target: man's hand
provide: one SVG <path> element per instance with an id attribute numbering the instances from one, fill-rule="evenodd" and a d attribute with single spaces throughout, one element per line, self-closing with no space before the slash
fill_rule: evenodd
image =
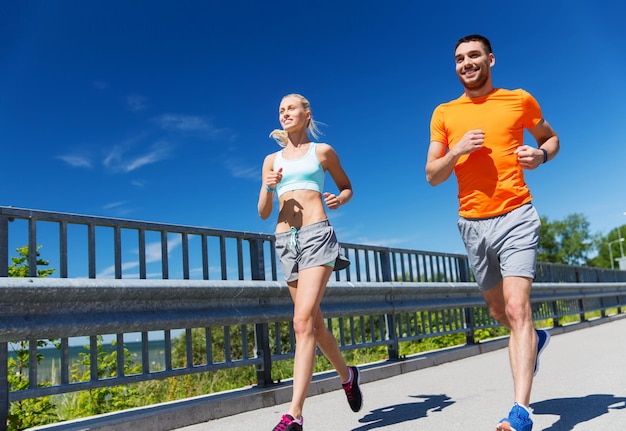
<path id="1" fill-rule="evenodd" d="M 484 143 L 485 132 L 479 129 L 467 131 L 462 139 L 453 147 L 451 151 L 458 155 L 462 155 L 469 154 L 481 149 Z"/>
<path id="2" fill-rule="evenodd" d="M 515 151 L 515 155 L 517 153 L 518 161 L 523 169 L 533 170 L 543 163 L 544 159 L 544 153 L 540 149 L 525 145 L 518 147 Z"/>

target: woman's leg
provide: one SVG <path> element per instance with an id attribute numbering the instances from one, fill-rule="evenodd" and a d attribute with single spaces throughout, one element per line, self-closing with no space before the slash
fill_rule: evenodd
<path id="1" fill-rule="evenodd" d="M 315 333 L 317 344 L 321 350 L 340 376 L 342 382 L 346 382 L 350 377 L 348 367 L 340 350 L 336 339 L 332 333 L 327 328 L 320 308 L 318 306 L 318 312 L 316 313 L 315 328 Z"/>
<path id="2" fill-rule="evenodd" d="M 293 391 L 292 400 L 289 411 L 290 415 L 297 419 L 302 416 L 302 409 L 311 380 L 314 368 L 315 358 L 316 340 L 315 327 L 319 323 L 320 305 L 327 283 L 333 268 L 326 266 L 317 266 L 299 271 L 299 277 L 297 281 L 288 283 L 289 288 L 294 304 L 294 315 L 293 322 L 296 339 L 296 349 L 294 363 Z"/>

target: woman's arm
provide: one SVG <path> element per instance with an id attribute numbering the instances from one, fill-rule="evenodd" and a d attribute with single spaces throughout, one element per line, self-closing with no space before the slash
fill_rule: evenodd
<path id="1" fill-rule="evenodd" d="M 274 193 L 273 188 L 274 190 L 276 186 L 282 179 L 282 168 L 277 171 L 272 170 L 275 157 L 275 153 L 267 156 L 264 161 L 262 171 L 262 182 L 259 194 L 258 205 L 258 215 L 264 220 L 268 218 L 272 213 Z"/>
<path id="2" fill-rule="evenodd" d="M 334 149 L 329 144 L 318 144 L 318 157 L 324 170 L 328 171 L 339 190 L 339 194 L 335 195 L 327 192 L 323 193 L 325 203 L 329 209 L 336 209 L 341 205 L 348 203 L 351 199 L 353 195 L 352 185 L 348 177 L 341 164 L 338 156 Z"/>

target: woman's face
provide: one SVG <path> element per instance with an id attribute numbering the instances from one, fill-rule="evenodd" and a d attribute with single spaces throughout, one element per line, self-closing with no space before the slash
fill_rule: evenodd
<path id="1" fill-rule="evenodd" d="M 301 129 L 306 129 L 311 116 L 310 112 L 305 111 L 300 99 L 294 96 L 288 96 L 282 99 L 279 109 L 279 121 L 284 130 L 290 132 Z"/>

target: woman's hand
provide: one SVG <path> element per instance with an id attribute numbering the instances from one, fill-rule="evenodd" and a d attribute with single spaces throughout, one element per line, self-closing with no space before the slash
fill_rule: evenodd
<path id="1" fill-rule="evenodd" d="M 323 192 L 324 200 L 324 201 L 327 207 L 332 210 L 337 209 L 342 203 L 340 199 L 337 195 L 327 192 L 325 192 L 324 194 Z"/>
<path id="2" fill-rule="evenodd" d="M 276 188 L 276 185 L 282 181 L 282 172 L 283 168 L 281 167 L 276 171 L 269 171 L 266 177 L 266 184 L 269 188 L 274 189 Z"/>

